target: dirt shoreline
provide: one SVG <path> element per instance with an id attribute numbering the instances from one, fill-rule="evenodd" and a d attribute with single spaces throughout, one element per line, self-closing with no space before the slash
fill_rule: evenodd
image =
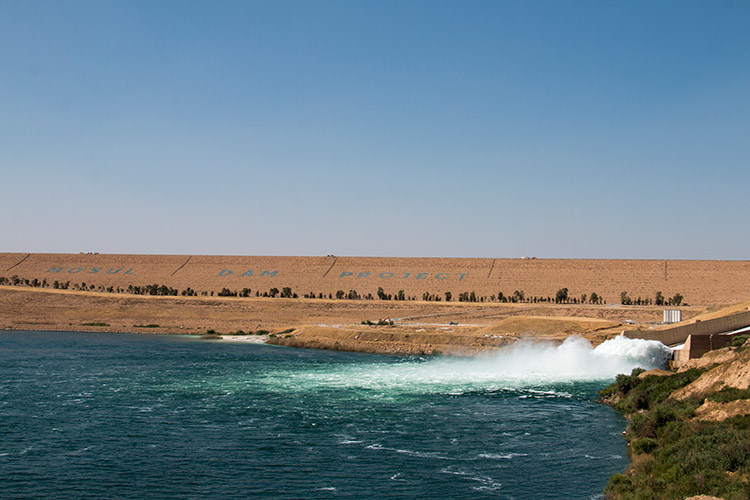
<path id="1" fill-rule="evenodd" d="M 641 328 L 657 328 L 664 308 L 652 306 L 474 303 L 450 302 L 266 298 L 150 296 L 37 288 L 17 286 L 0 286 L 0 330 L 76 331 L 114 333 L 205 335 L 209 333 L 228 337 L 226 341 L 239 341 L 243 338 L 266 338 L 269 344 L 390 354 L 439 354 L 470 355 L 499 349 L 521 338 L 537 340 L 560 341 L 571 335 L 580 335 L 596 344 L 630 329 Z M 707 313 L 708 307 L 681 307 L 685 318 Z"/>

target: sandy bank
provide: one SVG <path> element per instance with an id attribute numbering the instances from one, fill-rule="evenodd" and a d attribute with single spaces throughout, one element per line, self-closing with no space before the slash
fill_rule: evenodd
<path id="1" fill-rule="evenodd" d="M 518 338 L 528 337 L 560 340 L 572 334 L 582 335 L 596 344 L 631 327 L 626 321 L 651 324 L 661 319 L 663 308 L 595 305 L 522 304 L 360 300 L 149 296 L 7 286 L 0 286 L 0 329 L 71 331 L 94 331 L 126 333 L 203 335 L 210 331 L 226 337 L 228 342 L 257 342 L 264 337 L 247 333 L 258 332 L 278 335 L 267 339 L 272 343 L 291 346 L 372 352 L 413 354 L 444 353 L 468 354 L 498 348 Z M 367 325 L 383 318 L 393 318 L 394 325 Z M 699 314 L 704 308 L 684 308 L 686 316 Z M 227 335 L 242 330 L 246 335 Z"/>

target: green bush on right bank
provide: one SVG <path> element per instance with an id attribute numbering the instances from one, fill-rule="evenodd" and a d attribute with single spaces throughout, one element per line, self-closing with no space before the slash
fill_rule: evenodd
<path id="1" fill-rule="evenodd" d="M 734 388 L 727 387 L 709 396 L 707 399 L 714 402 L 723 403 L 743 399 L 750 399 L 750 389 L 745 389 L 745 390 Z"/>
<path id="2" fill-rule="evenodd" d="M 645 370 L 636 367 L 630 375 L 621 374 L 617 376 L 615 382 L 600 392 L 601 397 L 609 401 L 618 410 L 626 414 L 631 414 L 640 410 L 647 410 L 666 400 L 672 392 L 687 385 L 699 377 L 706 370 L 694 369 L 668 376 L 648 376 L 644 378 L 639 377 Z"/>
<path id="3" fill-rule="evenodd" d="M 749 338 L 750 340 L 750 334 L 742 334 L 744 335 L 740 335 L 733 337 L 731 343 L 730 342 L 730 347 L 741 347 L 746 343 Z"/>
<path id="4" fill-rule="evenodd" d="M 750 499 L 750 416 L 740 416 L 720 422 L 707 422 L 694 419 L 694 411 L 705 400 L 701 399 L 676 400 L 668 397 L 671 393 L 695 380 L 704 370 L 691 370 L 669 376 L 657 376 L 637 377 L 643 370 L 636 370 L 630 375 L 620 375 L 613 384 L 600 392 L 606 401 L 630 417 L 630 425 L 626 433 L 632 465 L 626 473 L 612 476 L 604 492 L 608 499 L 638 500 L 643 499 L 680 499 L 701 494 L 713 495 L 728 500 Z M 721 402 L 750 398 L 750 391 L 724 389 L 709 398 Z"/>

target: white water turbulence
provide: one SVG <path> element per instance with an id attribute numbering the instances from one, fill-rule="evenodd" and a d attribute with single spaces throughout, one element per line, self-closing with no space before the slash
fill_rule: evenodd
<path id="1" fill-rule="evenodd" d="M 364 389 L 381 396 L 409 393 L 445 393 L 460 394 L 469 391 L 488 391 L 536 388 L 557 384 L 611 380 L 621 373 L 629 374 L 637 366 L 645 369 L 664 368 L 671 354 L 671 350 L 660 342 L 619 337 L 606 341 L 594 348 L 590 342 L 580 337 L 570 337 L 561 344 L 521 341 L 495 354 L 473 358 L 433 358 L 426 360 L 406 359 L 399 361 L 315 365 L 296 371 L 273 370 L 254 382 L 286 392 L 334 389 Z"/>

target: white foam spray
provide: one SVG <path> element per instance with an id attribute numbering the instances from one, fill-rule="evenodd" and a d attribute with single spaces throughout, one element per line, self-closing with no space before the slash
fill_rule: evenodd
<path id="1" fill-rule="evenodd" d="M 282 391 L 301 391 L 343 388 L 380 391 L 384 394 L 437 392 L 459 394 L 467 391 L 513 389 L 542 387 L 551 384 L 610 380 L 620 373 L 630 373 L 636 366 L 648 369 L 664 367 L 670 355 L 670 349 L 659 342 L 628 338 L 622 336 L 604 342 L 595 348 L 585 339 L 571 336 L 561 344 L 521 341 L 497 353 L 470 359 L 446 357 L 423 360 L 405 360 L 396 363 L 379 361 L 364 363 L 345 363 L 311 367 L 301 370 L 272 372 L 256 381 Z"/>

